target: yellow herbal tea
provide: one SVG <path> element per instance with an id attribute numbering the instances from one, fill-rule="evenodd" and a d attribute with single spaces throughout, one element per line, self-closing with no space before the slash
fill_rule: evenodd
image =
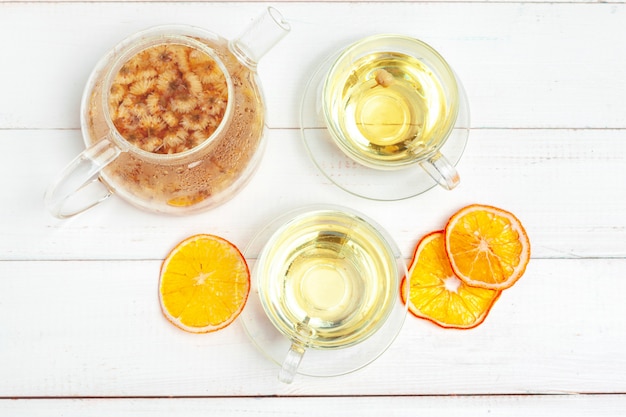
<path id="1" fill-rule="evenodd" d="M 330 132 L 337 145 L 349 156 L 362 164 L 376 168 L 391 169 L 415 162 L 439 148 L 447 138 L 456 120 L 457 104 L 456 84 L 451 71 L 445 79 L 445 86 L 441 75 L 422 60 L 411 54 L 393 50 L 375 50 L 371 52 L 346 52 L 331 68 L 323 88 L 323 105 L 325 118 Z"/>
<path id="2" fill-rule="evenodd" d="M 375 332 L 385 321 L 396 302 L 398 281 L 395 257 L 387 242 L 375 228 L 355 215 L 333 210 L 320 210 L 299 215 L 276 232 L 260 256 L 257 268 L 259 293 L 262 305 L 273 324 L 286 336 L 307 346 L 322 349 L 347 347 L 363 341 Z"/>

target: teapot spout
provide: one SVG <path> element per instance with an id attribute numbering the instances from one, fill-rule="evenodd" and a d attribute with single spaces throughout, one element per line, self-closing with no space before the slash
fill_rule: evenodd
<path id="1" fill-rule="evenodd" d="M 241 35 L 229 43 L 229 47 L 232 53 L 243 63 L 250 68 L 254 70 L 257 64 L 262 57 L 291 30 L 290 24 L 286 21 L 278 10 L 272 7 L 268 7 L 265 12 L 256 18 Z"/>

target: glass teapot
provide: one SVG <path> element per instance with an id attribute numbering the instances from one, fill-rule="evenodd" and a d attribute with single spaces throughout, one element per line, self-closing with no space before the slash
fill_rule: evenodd
<path id="1" fill-rule="evenodd" d="M 86 149 L 67 166 L 58 179 L 51 184 L 45 195 L 45 203 L 51 213 L 60 218 L 66 218 L 83 212 L 115 194 L 137 207 L 151 211 L 173 214 L 186 214 L 207 209 L 223 203 L 239 191 L 248 181 L 259 162 L 262 152 L 265 108 L 256 69 L 259 59 L 268 51 L 290 30 L 290 26 L 276 9 L 270 7 L 237 38 L 230 41 L 203 29 L 187 26 L 160 26 L 137 33 L 121 42 L 102 58 L 90 76 L 82 98 L 81 111 L 81 127 Z"/>

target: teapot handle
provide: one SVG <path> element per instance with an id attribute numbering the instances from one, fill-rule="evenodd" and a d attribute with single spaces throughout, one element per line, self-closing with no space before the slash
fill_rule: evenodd
<path id="1" fill-rule="evenodd" d="M 108 135 L 82 152 L 64 169 L 56 180 L 51 183 L 46 192 L 44 198 L 45 205 L 53 216 L 63 219 L 79 214 L 93 207 L 108 198 L 112 194 L 102 183 L 98 182 L 98 176 L 102 169 L 118 157 L 121 152 L 120 148 L 113 144 Z"/>

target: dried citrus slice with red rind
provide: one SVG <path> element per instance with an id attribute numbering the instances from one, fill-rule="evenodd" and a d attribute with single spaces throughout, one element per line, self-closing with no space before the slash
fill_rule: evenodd
<path id="1" fill-rule="evenodd" d="M 417 317 L 429 320 L 441 327 L 448 328 L 467 329 L 475 327 L 484 321 L 494 303 L 500 295 L 500 291 L 471 287 L 460 280 L 454 273 L 450 265 L 444 245 L 444 231 L 437 231 L 424 236 L 417 245 L 412 262 L 409 268 L 408 281 L 406 276 L 402 283 L 402 293 L 404 303 L 407 281 L 410 285 L 408 307 L 410 312 Z"/>
<path id="2" fill-rule="evenodd" d="M 472 286 L 498 290 L 502 290 L 510 287 L 523 275 L 530 258 L 530 244 L 528 236 L 520 221 L 512 213 L 496 207 L 476 204 L 461 209 L 450 218 L 445 229 L 445 247 L 452 269 L 457 276 L 467 284 Z"/>

